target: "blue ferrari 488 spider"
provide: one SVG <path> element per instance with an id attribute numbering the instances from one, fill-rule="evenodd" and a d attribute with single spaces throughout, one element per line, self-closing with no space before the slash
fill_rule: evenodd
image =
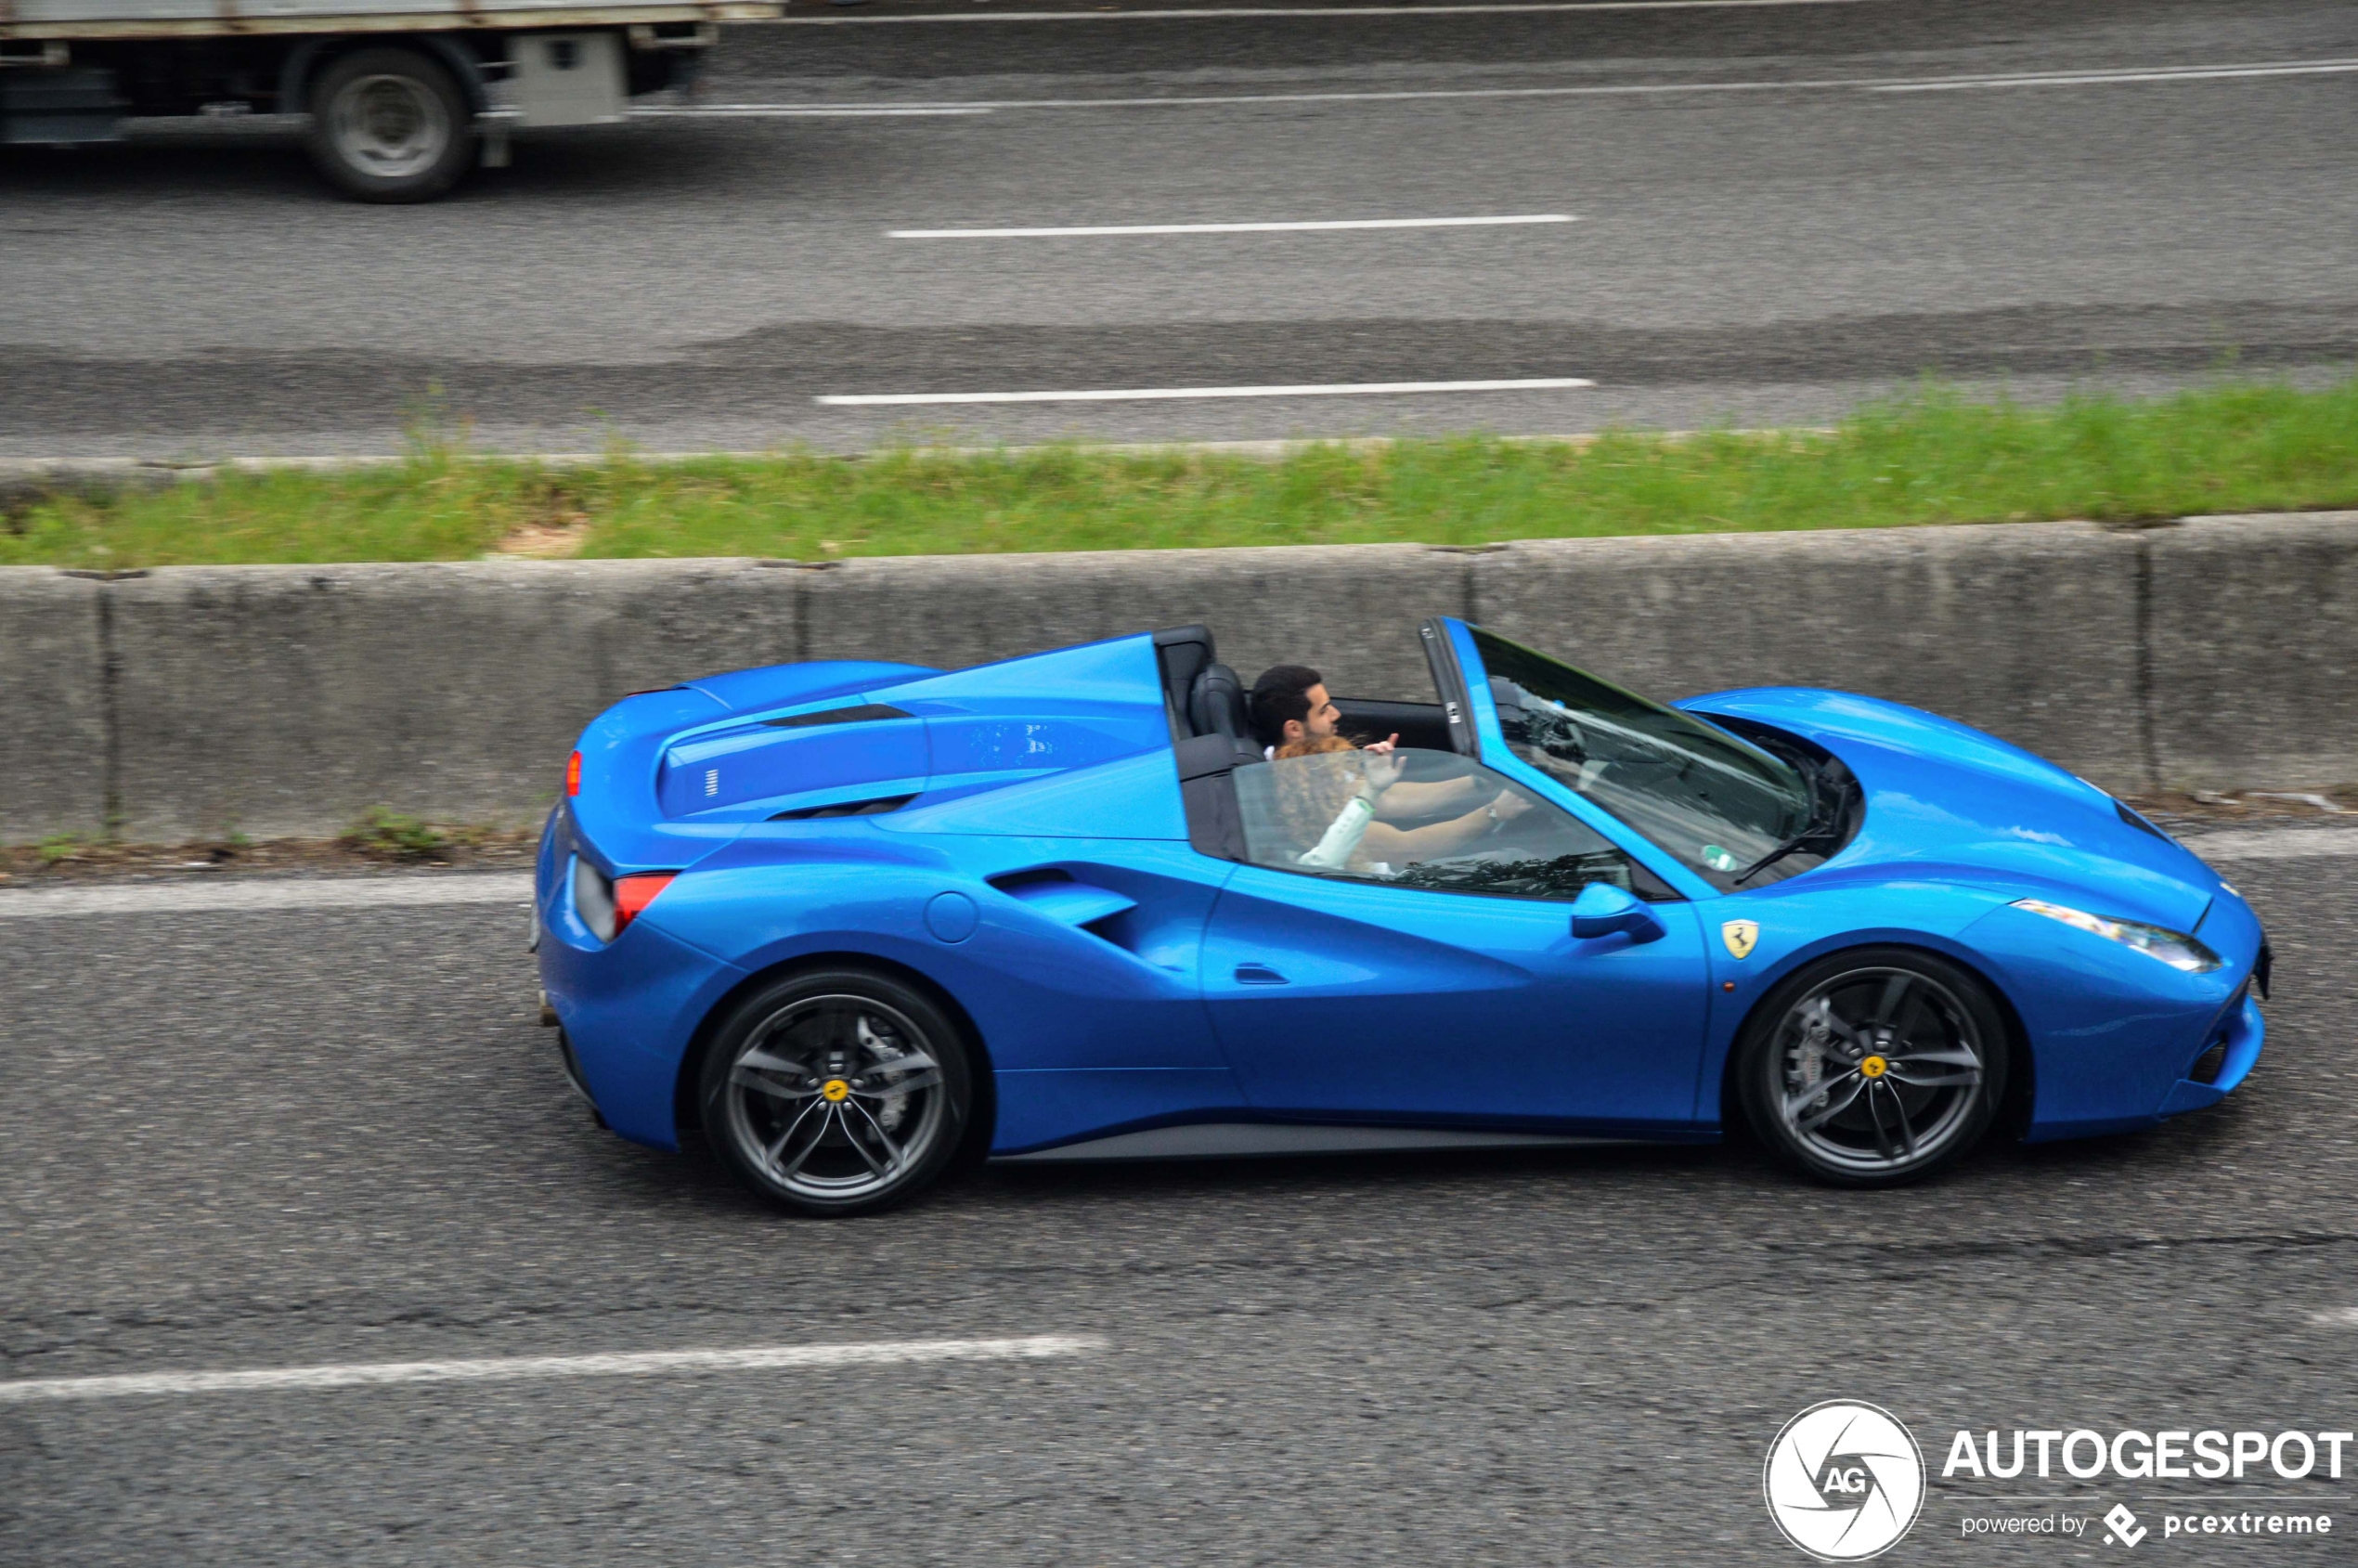
<path id="1" fill-rule="evenodd" d="M 1715 1138 L 1737 1116 L 1781 1160 L 1825 1181 L 1865 1187 L 1921 1178 L 1956 1160 L 1995 1126 L 2041 1140 L 2132 1130 L 2218 1102 L 2249 1072 L 2261 1048 L 2269 952 L 2250 906 L 2188 850 L 2106 793 L 2008 744 L 1916 709 L 1833 691 L 1753 688 L 1660 706 L 1480 628 L 1439 618 L 1420 629 L 1435 686 L 1431 703 L 1338 701 L 1341 737 L 1270 747 L 1203 627 L 1141 634 L 952 672 L 882 663 L 804 663 L 727 674 L 627 698 L 589 724 L 538 851 L 535 944 L 568 1073 L 614 1131 L 667 1148 L 693 1126 L 758 1193 L 806 1213 L 862 1212 L 908 1198 L 962 1158 L 1028 1161 Z"/>

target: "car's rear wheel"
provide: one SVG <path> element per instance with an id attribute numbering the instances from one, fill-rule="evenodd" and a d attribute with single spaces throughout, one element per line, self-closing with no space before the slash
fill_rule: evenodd
<path id="1" fill-rule="evenodd" d="M 974 1100 L 971 1070 L 959 1029 L 935 1001 L 917 988 L 884 973 L 845 969 L 804 973 L 766 988 L 739 1004 L 719 1028 L 705 1061 L 700 1087 L 704 1126 L 721 1156 L 755 1191 L 799 1213 L 836 1216 L 873 1212 L 904 1200 L 933 1182 L 957 1153 Z"/>
<path id="2" fill-rule="evenodd" d="M 1878 947 L 1836 954 L 1806 967 L 1785 980 L 1753 1016 L 1738 1046 L 1734 1083 L 1751 1125 L 1773 1154 L 1813 1176 L 1834 1185 L 1862 1187 L 1894 1186 L 1924 1178 L 1962 1157 L 1988 1132 L 2002 1099 L 2008 1063 L 2005 1020 L 1982 982 L 1960 966 L 1912 949 Z"/>

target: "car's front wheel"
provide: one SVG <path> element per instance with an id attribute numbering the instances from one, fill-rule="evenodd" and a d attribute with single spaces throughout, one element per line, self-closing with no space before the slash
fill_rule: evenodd
<path id="1" fill-rule="evenodd" d="M 705 1059 L 699 1094 L 706 1131 L 720 1155 L 752 1188 L 783 1206 L 806 1214 L 838 1216 L 876 1211 L 906 1199 L 934 1181 L 953 1158 L 965 1131 L 973 1100 L 972 1074 L 960 1030 L 939 1004 L 919 989 L 884 973 L 847 969 L 803 973 L 766 988 L 739 1003 L 720 1024 Z"/>
<path id="2" fill-rule="evenodd" d="M 1879 948 L 1835 954 L 1803 968 L 1780 985 L 1750 1019 L 1736 1050 L 1735 1086 L 1750 1124 L 1771 1151 L 1786 1162 L 1831 1184 L 1859 1187 L 1896 1186 L 1929 1175 L 1958 1160 L 1982 1137 L 1995 1119 L 2004 1092 L 2007 1060 L 2005 1020 L 1981 981 L 1960 966 L 1911 948 Z"/>

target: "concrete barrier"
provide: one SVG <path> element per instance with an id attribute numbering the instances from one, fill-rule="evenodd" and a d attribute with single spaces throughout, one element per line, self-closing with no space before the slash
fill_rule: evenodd
<path id="1" fill-rule="evenodd" d="M 2067 523 L 1537 542 L 1475 558 L 1472 619 L 1639 692 L 1666 698 L 1732 686 L 1781 683 L 1848 689 L 1938 711 L 2034 750 L 2118 793 L 2152 787 L 2144 728 L 2139 634 L 2140 537 Z"/>
<path id="2" fill-rule="evenodd" d="M 2155 742 L 2161 782 L 2175 788 L 2298 787 L 2358 779 L 2358 512 L 2200 519 L 2151 534 L 2151 671 L 2157 695 Z"/>
<path id="3" fill-rule="evenodd" d="M 115 706 L 123 836 L 162 842 L 216 836 L 233 829 L 256 836 L 330 836 L 378 803 L 441 821 L 516 826 L 535 819 L 556 796 L 566 750 L 587 719 L 627 692 L 725 667 L 798 657 L 797 575 L 742 561 L 473 564 L 169 569 L 110 585 L 118 679 Z"/>
<path id="4" fill-rule="evenodd" d="M 104 588 L 99 582 L 43 568 L 0 572 L 0 842 L 31 842 L 56 834 L 98 835 L 106 829 L 110 796 Z"/>
<path id="5" fill-rule="evenodd" d="M 2314 787 L 2358 779 L 2358 513 L 2215 520 L 2127 533 L 2076 524 L 1529 542 L 1475 554 L 1399 546 L 863 560 L 812 571 L 737 560 L 166 569 L 104 583 L 33 567 L 0 570 L 0 716 L 9 762 L 0 777 L 0 834 L 14 841 L 108 824 L 133 840 L 332 835 L 376 803 L 445 822 L 523 824 L 552 799 L 564 750 L 590 715 L 623 693 L 710 671 L 798 658 L 888 657 L 951 667 L 1136 629 L 1205 620 L 1245 678 L 1282 658 L 1320 667 L 1347 695 L 1417 696 L 1430 690 L 1413 628 L 1432 613 L 1463 615 L 1665 698 L 1738 683 L 1824 684 L 1865 691 L 1952 714 L 2031 747 L 2107 786 Z"/>

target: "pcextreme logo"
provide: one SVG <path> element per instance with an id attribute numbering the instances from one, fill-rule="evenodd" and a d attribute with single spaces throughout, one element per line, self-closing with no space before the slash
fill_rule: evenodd
<path id="1" fill-rule="evenodd" d="M 1855 1562 L 1878 1556 L 1904 1537 L 1921 1511 L 1926 1484 L 1923 1454 L 1909 1430 L 1888 1412 L 1869 1404 L 1837 1400 L 1815 1405 L 1789 1421 L 1773 1441 L 1764 1469 L 1764 1495 L 1772 1519 L 1792 1545 L 1821 1562 Z"/>

